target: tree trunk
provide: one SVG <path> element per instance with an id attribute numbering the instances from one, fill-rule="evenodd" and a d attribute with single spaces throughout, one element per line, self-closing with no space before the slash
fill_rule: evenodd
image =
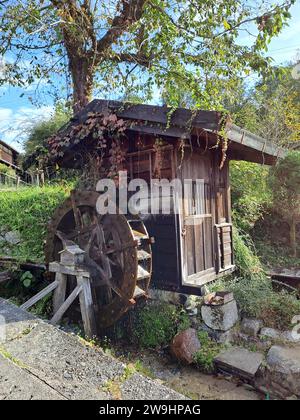
<path id="1" fill-rule="evenodd" d="M 73 88 L 73 109 L 74 115 L 80 111 L 91 101 L 93 88 L 94 73 L 94 69 L 92 63 L 90 63 L 88 59 L 84 58 L 75 58 L 70 63 L 70 70 L 72 78 Z"/>
<path id="2" fill-rule="evenodd" d="M 292 219 L 290 223 L 290 244 L 292 249 L 292 253 L 293 257 L 296 257 L 297 255 L 297 249 L 296 232 L 296 223 L 294 219 Z"/>

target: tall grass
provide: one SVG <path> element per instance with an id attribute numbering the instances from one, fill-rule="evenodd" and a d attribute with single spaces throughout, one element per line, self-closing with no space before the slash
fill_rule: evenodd
<path id="1" fill-rule="evenodd" d="M 42 188 L 35 187 L 22 189 L 14 191 L 0 192 L 0 255 L 9 255 L 16 258 L 21 261 L 43 261 L 44 255 L 44 243 L 47 233 L 47 224 L 53 214 L 56 207 L 69 195 L 70 189 L 68 186 L 46 186 Z M 16 244 L 10 244 L 3 238 L 7 232 L 16 232 L 20 237 L 20 242 Z"/>

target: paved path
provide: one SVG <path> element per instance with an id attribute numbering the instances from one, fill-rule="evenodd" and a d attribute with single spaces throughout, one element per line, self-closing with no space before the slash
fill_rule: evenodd
<path id="1" fill-rule="evenodd" d="M 54 327 L 0 298 L 0 399 L 36 399 L 100 400 L 121 399 L 127 400 L 160 399 L 166 400 L 185 399 L 183 396 L 153 380 L 136 373 L 132 373 L 124 363 L 106 355 L 99 349 L 89 345 L 85 342 Z M 5 331 L 1 324 L 2 316 L 6 320 Z"/>

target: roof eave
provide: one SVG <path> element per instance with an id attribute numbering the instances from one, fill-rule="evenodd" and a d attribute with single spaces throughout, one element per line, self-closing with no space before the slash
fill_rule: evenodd
<path id="1" fill-rule="evenodd" d="M 226 132 L 229 140 L 244 147 L 246 151 L 250 149 L 256 152 L 257 158 L 255 161 L 260 161 L 264 162 L 268 164 L 272 164 L 276 163 L 277 159 L 285 157 L 287 151 L 265 139 L 235 125 L 236 124 L 231 124 L 227 127 Z M 252 157 L 249 161 L 254 161 Z"/>

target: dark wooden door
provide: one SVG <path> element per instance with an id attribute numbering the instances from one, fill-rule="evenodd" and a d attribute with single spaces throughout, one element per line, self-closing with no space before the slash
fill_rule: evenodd
<path id="1" fill-rule="evenodd" d="M 181 169 L 181 177 L 184 184 L 182 214 L 181 218 L 183 285 L 200 286 L 216 276 L 214 250 L 214 221 L 212 177 L 212 164 L 209 156 L 204 156 L 194 151 L 185 156 Z"/>

